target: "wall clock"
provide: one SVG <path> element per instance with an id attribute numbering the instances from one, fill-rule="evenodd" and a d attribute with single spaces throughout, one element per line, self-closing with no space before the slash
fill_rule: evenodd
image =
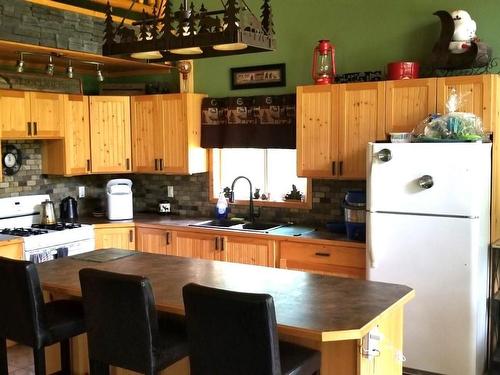
<path id="1" fill-rule="evenodd" d="M 19 148 L 12 145 L 6 145 L 6 151 L 3 155 L 2 160 L 4 169 L 3 170 L 4 175 L 10 176 L 16 174 L 20 170 L 22 163 L 22 154 Z"/>

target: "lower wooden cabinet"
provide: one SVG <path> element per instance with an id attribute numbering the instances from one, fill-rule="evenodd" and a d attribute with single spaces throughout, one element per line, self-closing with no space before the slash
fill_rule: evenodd
<path id="1" fill-rule="evenodd" d="M 113 248 L 118 248 L 122 249 L 135 250 L 135 226 L 108 226 L 104 225 L 103 227 L 95 227 L 95 245 L 96 249 Z"/>
<path id="2" fill-rule="evenodd" d="M 176 233 L 175 240 L 175 246 L 177 255 L 179 256 L 197 258 L 212 260 L 223 260 L 223 252 L 221 242 L 221 237 L 214 234 L 199 233 L 186 231 L 186 232 L 180 231 Z"/>
<path id="3" fill-rule="evenodd" d="M 241 236 L 227 236 L 222 239 L 223 243 L 224 260 L 230 262 L 247 264 L 271 267 L 275 267 L 275 263 L 276 241 L 263 239 L 259 239 Z"/>
<path id="4" fill-rule="evenodd" d="M 22 241 L 4 241 L 0 242 L 0 256 L 2 257 L 21 260 L 24 259 L 23 253 L 24 251 L 24 246 Z M 1 243 L 4 242 L 3 244 Z"/>
<path id="5" fill-rule="evenodd" d="M 280 268 L 291 269 L 344 277 L 364 279 L 366 270 L 366 252 L 364 247 L 353 243 L 353 247 L 346 245 L 339 245 L 311 244 L 298 242 L 284 241 L 280 243 Z"/>
<path id="6" fill-rule="evenodd" d="M 177 255 L 173 244 L 175 232 L 170 230 L 136 226 L 136 250 L 150 253 L 168 255 Z"/>

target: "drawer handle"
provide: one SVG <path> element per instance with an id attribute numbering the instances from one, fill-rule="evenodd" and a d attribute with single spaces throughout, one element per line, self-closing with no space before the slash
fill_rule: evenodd
<path id="1" fill-rule="evenodd" d="M 320 252 L 316 252 L 315 255 L 317 256 L 326 257 L 330 257 L 331 254 L 330 253 Z"/>

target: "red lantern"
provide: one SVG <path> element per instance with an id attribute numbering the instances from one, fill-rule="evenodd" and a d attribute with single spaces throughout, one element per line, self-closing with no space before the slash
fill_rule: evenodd
<path id="1" fill-rule="evenodd" d="M 329 40 L 320 40 L 318 45 L 315 47 L 314 51 L 312 73 L 313 80 L 315 81 L 315 84 L 328 84 L 333 83 L 336 72 L 334 58 L 335 52 L 333 47 Z"/>

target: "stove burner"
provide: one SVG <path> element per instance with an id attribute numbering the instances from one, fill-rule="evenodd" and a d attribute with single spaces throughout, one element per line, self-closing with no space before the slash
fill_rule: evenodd
<path id="1" fill-rule="evenodd" d="M 41 229 L 21 228 L 17 228 L 9 229 L 11 228 L 6 228 L 1 230 L 0 234 L 11 235 L 15 236 L 28 237 L 34 235 L 39 235 L 48 233 L 48 231 L 46 230 Z"/>
<path id="2" fill-rule="evenodd" d="M 80 228 L 82 224 L 76 223 L 70 223 L 58 222 L 55 224 L 50 225 L 38 224 L 34 224 L 33 223 L 32 228 L 43 229 L 61 231 L 67 229 L 71 229 Z"/>

